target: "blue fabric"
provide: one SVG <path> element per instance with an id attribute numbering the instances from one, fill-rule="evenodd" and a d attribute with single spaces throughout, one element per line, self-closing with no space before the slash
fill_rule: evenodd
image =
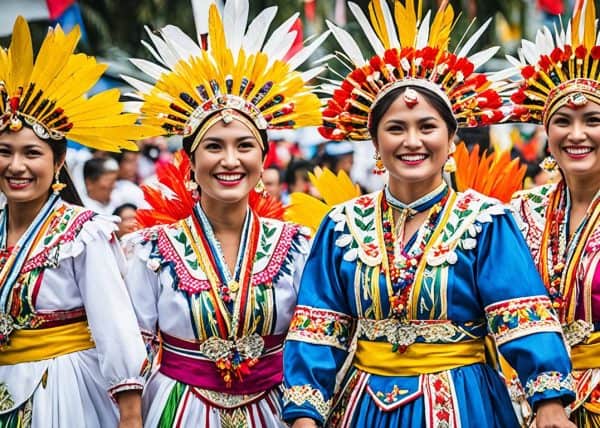
<path id="1" fill-rule="evenodd" d="M 491 221 L 475 222 L 477 246 L 467 250 L 456 248 L 457 261 L 448 267 L 446 318 L 460 324 L 472 326 L 474 322 L 481 325 L 472 329 L 480 337 L 485 335 L 486 312 L 485 307 L 494 303 L 531 296 L 545 296 L 546 292 L 530 256 L 526 245 L 511 215 L 501 210 Z M 356 260 L 344 260 L 345 249 L 335 244 L 341 235 L 350 233 L 347 224 L 343 228 L 328 216 L 323 222 L 314 239 L 311 253 L 306 264 L 299 292 L 298 305 L 333 311 L 356 318 L 376 318 L 371 310 L 372 294 L 360 286 L 358 296 L 355 288 L 357 268 L 364 276 L 372 270 Z M 463 428 L 507 428 L 519 426 L 505 385 L 497 371 L 487 364 L 476 364 L 451 370 L 450 374 L 454 388 L 460 423 Z M 388 412 L 380 409 L 366 390 L 389 392 L 396 386 L 407 396 L 418 390 L 419 376 L 395 377 L 370 374 L 357 400 L 356 406 L 347 406 L 352 415 L 349 427 L 426 427 L 425 404 L 422 395 Z M 332 400 L 336 377 L 347 355 L 343 349 L 315 342 L 293 339 L 286 342 L 284 354 L 284 384 L 287 389 L 308 385 L 321 393 L 325 401 Z M 570 362 L 560 333 L 528 331 L 527 335 L 510 340 L 499 347 L 502 354 L 517 371 L 523 386 L 546 372 L 557 372 L 566 377 L 570 372 Z M 311 417 L 323 425 L 326 419 L 309 400 L 302 403 L 287 400 L 283 413 L 284 419 L 290 421 L 300 417 Z M 568 404 L 575 395 L 567 388 L 554 389 L 549 388 L 532 394 L 529 400 L 533 408 L 542 400 L 559 398 Z M 390 308 L 384 275 L 380 274 L 379 285 L 380 301 L 384 318 L 389 316 Z M 353 389 L 352 380 L 360 370 L 352 367 L 345 376 L 339 391 Z M 436 311 L 423 310 L 415 317 L 419 319 L 436 319 Z M 440 296 L 433 296 L 434 306 L 439 306 Z M 351 336 L 342 340 L 351 341 Z"/>

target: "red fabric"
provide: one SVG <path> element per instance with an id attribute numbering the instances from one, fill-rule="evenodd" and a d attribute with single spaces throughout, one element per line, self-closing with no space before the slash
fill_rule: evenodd
<path id="1" fill-rule="evenodd" d="M 303 30 L 302 21 L 298 18 L 295 22 L 291 28 L 289 32 L 296 31 L 296 37 L 290 49 L 285 56 L 285 60 L 289 59 L 303 47 Z"/>
<path id="2" fill-rule="evenodd" d="M 62 15 L 65 10 L 74 4 L 77 0 L 46 0 L 47 6 L 49 11 L 50 19 L 55 20 Z"/>
<path id="3" fill-rule="evenodd" d="M 311 22 L 314 22 L 316 17 L 316 0 L 304 0 L 304 8 L 306 19 Z"/>
<path id="4" fill-rule="evenodd" d="M 549 14 L 554 15 L 564 14 L 564 4 L 563 0 L 538 0 L 538 7 L 543 11 Z"/>

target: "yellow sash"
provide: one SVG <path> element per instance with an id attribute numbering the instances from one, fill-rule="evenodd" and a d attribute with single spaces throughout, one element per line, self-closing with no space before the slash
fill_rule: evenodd
<path id="1" fill-rule="evenodd" d="M 451 343 L 438 344 L 428 343 L 413 343 L 402 353 L 393 351 L 391 343 L 359 340 L 353 364 L 359 369 L 365 372 L 385 376 L 410 376 L 422 374 L 433 373 L 473 364 L 486 362 L 484 339 L 480 339 Z"/>
<path id="2" fill-rule="evenodd" d="M 600 368 L 600 332 L 593 332 L 584 343 L 579 344 L 572 347 L 571 352 L 572 364 L 574 370 L 582 370 L 596 368 Z"/>
<path id="3" fill-rule="evenodd" d="M 31 329 L 15 330 L 10 336 L 10 343 L 4 350 L 0 351 L 0 365 L 12 365 L 20 363 L 37 361 L 49 359 L 79 351 L 90 349 L 95 347 L 89 331 L 87 321 L 80 321 L 60 326 L 40 329 Z"/>

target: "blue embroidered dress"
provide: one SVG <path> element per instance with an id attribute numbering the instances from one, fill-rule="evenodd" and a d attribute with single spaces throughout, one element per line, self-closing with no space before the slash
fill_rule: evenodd
<path id="1" fill-rule="evenodd" d="M 485 336 L 490 332 L 501 352 L 517 369 L 532 405 L 544 399 L 561 398 L 566 403 L 572 400 L 569 359 L 560 334 L 560 328 L 525 244 L 510 214 L 497 202 L 473 191 L 458 194 L 443 187 L 427 197 L 436 202 L 447 194 L 434 225 L 424 223 L 403 250 L 408 254 L 422 252 L 409 298 L 407 318 L 401 319 L 392 315 L 390 296 L 401 294 L 390 279 L 383 227 L 384 191 L 365 195 L 334 208 L 322 224 L 315 238 L 302 278 L 298 303 L 286 342 L 284 357 L 284 418 L 289 421 L 307 416 L 329 427 L 517 427 L 518 423 L 505 386 L 497 372 L 486 363 Z"/>

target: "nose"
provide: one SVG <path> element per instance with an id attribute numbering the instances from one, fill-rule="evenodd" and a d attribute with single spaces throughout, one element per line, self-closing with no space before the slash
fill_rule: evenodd
<path id="1" fill-rule="evenodd" d="M 408 148 L 416 148 L 414 149 L 421 147 L 421 143 L 418 131 L 412 127 L 407 129 L 405 142 L 405 146 Z"/>
<path id="2" fill-rule="evenodd" d="M 9 172 L 13 174 L 19 174 L 25 172 L 26 169 L 23 157 L 18 154 L 13 154 L 11 158 L 10 163 L 8 169 Z"/>
<path id="3" fill-rule="evenodd" d="M 586 128 L 583 122 L 579 120 L 574 120 L 571 130 L 569 134 L 569 140 L 574 143 L 582 143 L 587 138 L 586 133 Z"/>
<path id="4" fill-rule="evenodd" d="M 224 155 L 221 161 L 222 166 L 228 169 L 232 169 L 238 167 L 240 164 L 240 162 L 237 151 L 234 147 L 227 147 L 225 151 L 224 150 Z"/>

